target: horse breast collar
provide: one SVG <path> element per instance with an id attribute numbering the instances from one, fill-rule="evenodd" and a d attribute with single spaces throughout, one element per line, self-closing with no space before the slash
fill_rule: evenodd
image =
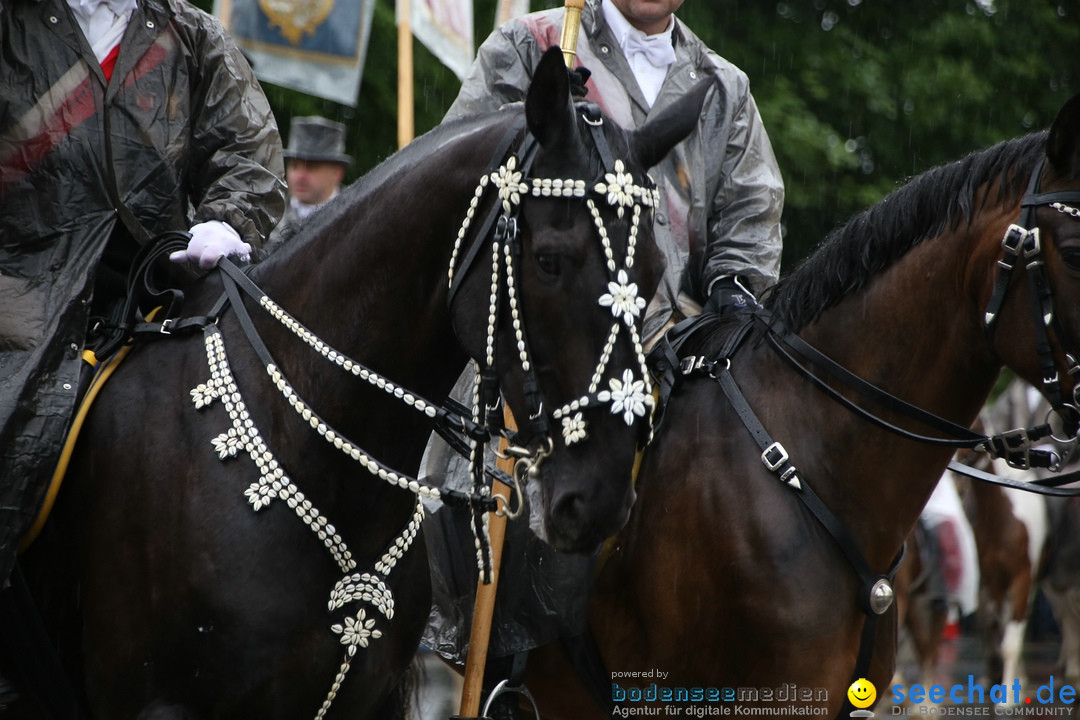
<path id="1" fill-rule="evenodd" d="M 735 412 L 761 452 L 760 458 L 764 467 L 790 489 L 831 537 L 857 575 L 860 583 L 857 602 L 868 618 L 864 624 L 853 678 L 866 677 L 872 657 L 878 618 L 892 606 L 894 598 L 892 582 L 903 558 L 905 547 L 901 547 L 886 573 L 877 575 L 871 568 L 854 537 L 844 524 L 820 498 L 799 472 L 782 444 L 773 439 L 747 401 L 731 372 L 731 360 L 749 332 L 754 319 L 749 316 L 727 341 L 719 357 L 690 356 L 682 360 L 680 370 L 683 375 L 698 373 L 706 374 L 718 383 Z"/>
<path id="2" fill-rule="evenodd" d="M 261 291 L 243 271 L 224 258 L 218 263 L 225 291 L 209 315 L 187 320 L 140 324 L 138 334 L 169 335 L 175 328 L 203 330 L 210 378 L 189 392 L 197 411 L 221 401 L 231 425 L 211 441 L 221 461 L 247 454 L 256 464 L 260 477 L 243 493 L 256 512 L 280 499 L 321 541 L 343 574 L 330 593 L 329 608 L 332 612 L 353 605 L 353 613 L 331 627 L 345 651 L 338 674 L 316 717 L 326 715 L 357 651 L 381 636 L 377 618 L 390 622 L 394 613 L 394 598 L 386 579 L 415 541 L 424 515 L 424 497 L 471 508 L 481 576 L 489 577 L 491 566 L 485 527 L 488 512 L 512 513 L 510 506 L 501 507 L 482 478 L 494 474 L 484 468 L 476 449 L 490 438 L 493 425 L 482 425 L 479 410 L 479 376 L 472 421 L 419 397 L 329 346 Z M 491 235 L 492 278 L 484 374 L 492 389 L 484 403 L 492 416 L 499 402 L 495 371 L 494 343 L 504 268 L 506 293 L 531 410 L 526 422 L 530 432 L 547 435 L 546 416 L 530 358 L 514 277 L 514 261 L 522 252 L 516 217 L 522 196 L 584 198 L 599 236 L 610 279 L 597 303 L 611 310 L 614 322 L 586 393 L 554 410 L 552 417 L 560 421 L 566 445 L 587 439 L 584 409 L 610 403 L 610 410 L 630 425 L 642 417 L 651 424 L 652 398 L 650 380 L 636 323 L 646 305 L 631 278 L 642 208 L 655 208 L 659 192 L 651 185 L 635 183 L 621 161 L 611 159 L 597 111 L 586 111 L 585 119 L 605 167 L 603 178 L 590 184 L 579 179 L 524 178 L 537 152 L 537 142 L 527 135 L 517 154 L 501 159 L 521 131 L 517 124 L 500 144 L 498 169 L 482 176 L 458 235 L 448 273 L 451 302 L 465 273 Z M 293 482 L 262 437 L 240 393 L 227 357 L 224 338 L 215 321 L 230 307 L 277 390 L 307 425 L 334 447 L 377 478 L 417 495 L 413 513 L 372 570 L 358 573 L 356 560 L 330 521 Z M 435 487 L 386 467 L 326 423 L 291 386 L 263 342 L 242 299 L 245 294 L 332 365 L 397 398 L 445 430 L 465 436 L 473 450 L 473 492 Z M 603 197 L 621 219 L 628 208 L 631 222 L 622 267 L 618 266 L 604 220 L 589 192 Z M 637 367 L 625 370 L 601 389 L 612 351 L 625 326 L 637 358 Z M 470 247 L 462 253 L 463 244 L 482 197 L 490 186 L 498 189 L 498 200 Z M 537 453 L 515 447 L 523 475 L 538 466 L 551 445 L 550 437 Z M 508 483 L 513 484 L 520 499 L 519 471 Z"/>

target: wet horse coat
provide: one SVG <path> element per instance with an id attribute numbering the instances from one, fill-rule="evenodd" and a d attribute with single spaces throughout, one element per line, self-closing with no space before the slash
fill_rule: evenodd
<path id="1" fill-rule="evenodd" d="M 590 618 L 600 657 L 608 673 L 660 669 L 668 687 L 825 689 L 828 699 L 818 705 L 831 717 L 840 713 L 855 667 L 866 616 L 859 603 L 859 580 L 833 538 L 799 500 L 798 491 L 766 469 L 761 453 L 714 379 L 700 372 L 683 379 L 671 397 L 659 436 L 647 452 L 637 487 L 639 498 L 627 527 L 615 537 L 595 576 Z M 993 338 L 984 331 L 984 315 L 993 291 L 1002 238 L 1017 216 L 1032 174 L 1039 172 L 1041 192 L 1071 191 L 1062 210 L 1043 204 L 1035 211 L 1056 318 L 1051 335 L 1052 354 L 1067 395 L 1072 389 L 1062 349 L 1080 347 L 1080 221 L 1076 191 L 1080 189 L 1080 99 L 1066 104 L 1050 132 L 1006 142 L 922 175 L 846 225 L 778 286 L 763 304 L 801 338 L 859 377 L 928 412 L 967 428 L 982 407 L 1003 364 L 1036 385 L 1043 379 L 1028 292 L 1033 275 L 1019 270 L 1012 276 Z M 923 444 L 876 426 L 821 393 L 815 384 L 776 353 L 760 325 L 731 358 L 730 374 L 772 438 L 782 443 L 801 478 L 846 527 L 872 571 L 888 571 L 954 449 Z M 547 717 L 582 718 L 582 707 L 594 707 L 557 649 L 533 659 L 531 686 Z M 892 677 L 895 652 L 895 609 L 879 622 L 867 678 L 881 689 Z M 715 359 L 731 333 L 715 320 L 703 320 L 698 334 L 682 347 L 682 354 Z M 927 430 L 892 410 L 873 407 L 882 418 L 926 434 Z M 825 378 L 853 401 L 859 396 Z"/>

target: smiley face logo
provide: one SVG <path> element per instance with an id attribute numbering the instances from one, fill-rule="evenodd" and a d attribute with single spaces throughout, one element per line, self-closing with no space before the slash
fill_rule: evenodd
<path id="1" fill-rule="evenodd" d="M 860 678 L 849 686 L 847 693 L 848 699 L 854 707 L 862 709 L 867 708 L 873 704 L 876 698 L 876 688 L 871 682 L 864 678 Z"/>

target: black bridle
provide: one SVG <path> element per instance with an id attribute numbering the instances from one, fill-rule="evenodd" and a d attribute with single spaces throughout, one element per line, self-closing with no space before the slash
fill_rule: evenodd
<path id="1" fill-rule="evenodd" d="M 457 268 L 448 290 L 447 305 L 452 306 L 464 280 L 476 266 L 475 262 L 481 250 L 490 243 L 509 248 L 515 258 L 520 257 L 520 238 L 517 215 L 504 211 L 497 198 L 480 225 Z M 512 147 L 517 143 L 518 169 L 523 177 L 528 175 L 540 147 L 534 136 L 525 129 L 523 120 L 516 121 L 497 146 L 489 164 L 490 171 L 497 169 L 511 152 Z M 526 417 L 518 420 L 519 432 L 524 438 L 545 437 L 550 434 L 546 415 L 543 411 L 543 403 L 535 370 L 529 366 L 524 368 L 523 395 L 527 410 Z M 492 362 L 481 369 L 481 393 L 487 427 L 496 432 L 504 426 L 496 366 Z M 468 451 L 458 450 L 467 457 Z M 520 442 L 523 447 L 528 442 Z"/>
<path id="2" fill-rule="evenodd" d="M 485 424 L 493 434 L 503 433 L 521 449 L 537 442 L 542 446 L 552 447 L 551 412 L 557 406 L 545 398 L 533 363 L 522 362 L 522 388 L 526 414 L 521 418 L 515 418 L 516 430 L 508 431 L 504 426 L 496 362 L 480 362 L 481 394 Z M 506 268 L 521 261 L 523 248 L 519 218 L 520 204 L 500 203 L 497 198 L 491 205 L 454 266 L 447 302 L 451 307 L 467 276 L 482 266 L 476 262 L 484 249 L 495 245 L 504 249 L 508 259 Z M 489 167 L 489 173 L 498 170 L 512 154 L 516 159 L 515 168 L 524 183 L 531 181 L 530 173 L 540 148 L 539 142 L 519 121 L 512 126 L 495 149 Z M 587 181 L 584 186 L 593 190 L 621 167 L 611 150 L 604 131 L 604 122 L 599 106 L 591 103 L 578 103 L 576 109 L 588 130 L 587 134 L 600 160 L 599 177 Z M 496 283 L 493 277 L 493 291 L 503 294 L 492 302 L 507 303 L 502 282 Z M 528 355 L 528 335 L 522 327 L 518 337 Z M 650 190 L 655 186 L 644 173 L 638 184 Z M 642 435 L 646 441 L 650 438 L 652 429 L 648 417 Z M 596 393 L 589 393 L 586 398 L 596 404 Z M 616 279 L 613 271 L 608 281 Z M 458 445 L 458 452 L 467 455 Z M 496 321 L 504 315 L 499 312 Z"/>
<path id="3" fill-rule="evenodd" d="M 1062 418 L 1069 436 L 1075 437 L 1080 424 L 1080 383 L 1074 385 L 1071 404 L 1063 400 L 1059 373 L 1053 357 L 1053 348 L 1048 334 L 1052 327 L 1065 354 L 1068 373 L 1075 378 L 1080 371 L 1079 356 L 1070 348 L 1065 347 L 1065 337 L 1053 307 L 1053 297 L 1046 271 L 1040 233 L 1035 216 L 1037 208 L 1055 203 L 1080 203 L 1080 192 L 1072 191 L 1040 193 L 1040 184 L 1046 159 L 1042 159 L 1032 173 L 1027 191 L 1021 203 L 1021 212 L 1018 222 L 1009 226 L 1002 241 L 1003 257 L 998 263 L 999 271 L 984 317 L 987 336 L 992 343 L 1000 313 L 1011 282 L 1013 271 L 1022 257 L 1029 279 L 1030 297 L 1034 323 L 1037 333 L 1036 346 L 1041 368 L 1043 390 L 1052 407 Z"/>
<path id="4" fill-rule="evenodd" d="M 1039 229 L 1035 217 L 1036 208 L 1054 203 L 1080 203 L 1080 191 L 1039 192 L 1044 160 L 1033 170 L 1017 222 L 1009 226 L 1002 240 L 1003 256 L 998 262 L 998 272 L 984 318 L 987 337 L 992 342 L 999 317 L 1019 261 L 1023 259 L 1022 269 L 1028 273 L 1032 314 L 1036 331 L 1036 351 L 1040 362 L 1043 390 L 1054 412 L 1061 417 L 1067 437 L 1057 438 L 1050 422 L 985 436 L 906 402 L 855 375 L 799 337 L 764 308 L 756 308 L 751 318 L 762 326 L 767 341 L 789 365 L 840 404 L 870 422 L 894 434 L 926 444 L 975 450 L 1006 461 L 1012 467 L 1024 470 L 1044 468 L 1058 474 L 1067 459 L 1056 451 L 1033 447 L 1039 441 L 1049 437 L 1062 444 L 1074 444 L 1080 420 L 1080 384 L 1074 385 L 1071 403 L 1064 400 L 1050 335 L 1052 329 L 1066 358 L 1068 374 L 1076 378 L 1080 372 L 1079 355 L 1065 347 L 1065 336 L 1053 306 L 1053 297 L 1046 270 Z M 1048 495 L 1070 496 L 1080 494 L 1079 490 L 1059 488 L 1080 479 L 1080 470 L 1027 482 L 992 475 L 958 462 L 951 462 L 948 469 L 978 480 Z M 840 393 L 826 382 L 826 378 L 836 381 L 872 402 L 940 433 L 934 436 L 916 433 L 897 426 Z"/>

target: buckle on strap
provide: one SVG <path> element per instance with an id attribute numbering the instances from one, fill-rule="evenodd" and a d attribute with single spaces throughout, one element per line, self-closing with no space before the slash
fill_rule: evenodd
<path id="1" fill-rule="evenodd" d="M 789 458 L 787 451 L 779 442 L 774 442 L 761 453 L 761 459 L 766 468 L 771 472 L 776 472 Z"/>
<path id="2" fill-rule="evenodd" d="M 1030 460 L 1031 440 L 1026 429 L 1015 429 L 1000 434 L 988 439 L 986 444 L 990 453 L 995 456 L 1004 459 L 1009 466 L 1018 469 L 1030 469 L 1031 465 Z"/>
<path id="3" fill-rule="evenodd" d="M 1016 256 L 1020 255 L 1021 251 L 1021 246 L 1029 231 L 1025 228 L 1017 224 L 1011 224 L 1006 231 L 1001 241 L 1001 245 L 1006 254 Z"/>
<path id="4" fill-rule="evenodd" d="M 679 364 L 679 370 L 682 375 L 689 375 L 699 371 L 703 371 L 710 376 L 715 378 L 718 372 L 731 368 L 731 362 L 729 358 L 725 358 L 722 360 L 713 360 L 705 356 L 689 356 L 682 359 Z"/>
<path id="5" fill-rule="evenodd" d="M 1041 255 L 1041 238 L 1039 228 L 1035 227 L 1027 232 L 1023 244 L 1023 254 L 1025 258 L 1032 258 Z"/>
<path id="6" fill-rule="evenodd" d="M 509 213 L 504 213 L 498 218 L 494 235 L 494 240 L 501 244 L 508 240 L 512 240 L 516 238 L 518 234 L 517 218 Z"/>
<path id="7" fill-rule="evenodd" d="M 679 369 L 682 375 L 688 375 L 703 370 L 710 374 L 715 363 L 705 356 L 689 356 L 682 359 L 679 364 Z"/>
<path id="8" fill-rule="evenodd" d="M 800 491 L 802 487 L 796 468 L 788 463 L 789 456 L 785 448 L 778 442 L 774 441 L 761 454 L 762 463 L 771 472 L 779 475 L 780 481 Z M 787 468 L 783 469 L 786 464 Z"/>

